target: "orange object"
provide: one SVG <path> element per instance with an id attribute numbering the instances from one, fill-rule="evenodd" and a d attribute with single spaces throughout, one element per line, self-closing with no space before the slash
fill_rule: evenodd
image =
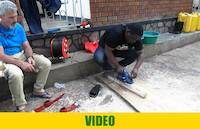
<path id="1" fill-rule="evenodd" d="M 67 107 L 64 107 L 60 109 L 60 112 L 69 112 L 74 110 L 79 107 L 79 104 L 75 102 L 75 103 L 72 104 Z"/>
<path id="2" fill-rule="evenodd" d="M 90 53 L 94 53 L 99 46 L 99 41 L 97 41 L 91 42 L 88 41 L 84 42 L 84 47 L 86 51 Z"/>
<path id="3" fill-rule="evenodd" d="M 83 41 L 83 45 L 86 51 L 90 53 L 94 53 L 99 46 L 99 40 L 91 41 L 88 35 L 82 35 L 82 39 L 86 38 L 85 39 L 87 40 Z"/>
<path id="4" fill-rule="evenodd" d="M 88 23 L 87 21 L 83 21 L 82 23 L 81 21 L 81 26 L 84 27 L 85 27 L 89 24 Z"/>
<path id="5" fill-rule="evenodd" d="M 48 100 L 43 103 L 44 104 L 40 106 L 33 110 L 36 112 L 40 112 L 52 105 L 52 104 L 56 102 L 64 96 L 64 93 L 62 93 L 62 94 L 53 100 Z"/>

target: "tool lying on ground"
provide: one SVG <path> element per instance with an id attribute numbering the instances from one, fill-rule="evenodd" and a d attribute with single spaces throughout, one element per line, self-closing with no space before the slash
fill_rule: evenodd
<path id="1" fill-rule="evenodd" d="M 124 69 L 122 71 L 118 73 L 117 78 L 119 80 L 126 84 L 133 84 L 133 80 L 130 74 Z"/>
<path id="2" fill-rule="evenodd" d="M 102 88 L 101 85 L 98 84 L 96 85 L 90 90 L 89 95 L 91 97 L 95 98 L 98 94 L 101 88 Z"/>
<path id="3" fill-rule="evenodd" d="M 66 107 L 61 108 L 60 111 L 61 112 L 69 112 L 74 110 L 79 107 L 79 104 L 76 102 L 74 102 L 74 103 Z"/>
<path id="4" fill-rule="evenodd" d="M 64 96 L 64 93 L 61 94 L 61 95 L 56 98 L 52 100 L 48 100 L 43 103 L 44 104 L 40 106 L 33 110 L 36 112 L 41 112 L 42 111 L 56 102 Z"/>

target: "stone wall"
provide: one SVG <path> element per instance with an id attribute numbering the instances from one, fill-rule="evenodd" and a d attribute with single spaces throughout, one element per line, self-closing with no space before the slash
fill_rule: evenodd
<path id="1" fill-rule="evenodd" d="M 169 19 L 156 20 L 152 20 L 142 21 L 138 23 L 142 24 L 145 31 L 155 31 L 161 33 L 165 33 L 173 30 L 174 25 L 176 20 L 176 18 L 167 18 Z M 34 52 L 43 54 L 48 57 L 50 56 L 50 38 L 42 38 L 39 40 L 34 40 L 31 42 L 31 46 L 34 48 Z M 82 43 L 83 39 L 81 39 L 81 35 L 84 33 L 81 33 L 77 34 L 72 35 L 74 36 L 68 35 L 64 35 L 68 37 L 69 37 L 69 41 L 70 45 L 72 42 L 71 48 L 70 46 L 70 51 L 73 52 L 78 51 L 83 49 L 83 45 Z M 87 35 L 91 35 L 90 38 L 91 40 L 95 40 L 100 38 L 98 37 L 101 36 L 105 30 L 106 27 L 100 27 L 99 28 L 100 31 L 90 32 L 92 33 L 86 33 Z M 119 23 L 118 25 L 120 25 Z M 102 28 L 102 30 L 100 29 Z M 101 33 L 98 33 L 99 32 Z"/>
<path id="2" fill-rule="evenodd" d="M 156 31 L 162 33 L 164 33 L 172 31 L 176 21 L 174 18 L 173 20 L 165 21 L 159 21 L 155 23 L 148 23 L 143 25 L 144 30 L 149 31 Z"/>

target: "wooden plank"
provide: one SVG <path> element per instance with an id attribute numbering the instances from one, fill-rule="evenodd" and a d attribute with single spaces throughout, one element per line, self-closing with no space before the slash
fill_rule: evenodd
<path id="1" fill-rule="evenodd" d="M 137 96 L 134 94 L 129 90 L 125 88 L 124 88 L 115 82 L 105 77 L 101 74 L 99 74 L 95 77 L 97 81 L 98 81 L 112 90 L 116 93 L 130 105 L 135 111 L 140 112 L 158 112 L 169 111 L 168 106 L 166 106 L 165 101 L 159 101 L 161 100 L 157 98 L 162 98 L 162 94 L 155 93 L 153 94 L 149 94 L 145 99 L 141 99 L 141 97 Z"/>
<path id="2" fill-rule="evenodd" d="M 116 82 L 118 84 L 123 88 L 127 89 L 136 95 L 144 99 L 145 97 L 146 99 L 147 93 L 143 91 L 143 90 L 138 87 L 135 87 L 134 84 L 130 85 L 127 85 L 122 82 L 118 80 L 114 77 L 111 75 L 107 74 L 107 76 L 105 73 L 106 78 L 107 78 L 112 81 Z"/>
<path id="3" fill-rule="evenodd" d="M 128 103 L 132 108 L 139 112 L 155 112 L 172 111 L 170 110 L 169 109 L 170 105 L 167 105 L 166 100 L 162 101 L 163 96 L 160 93 L 154 92 L 154 90 L 148 88 L 144 91 L 148 91 L 149 94 L 149 92 L 152 93 L 147 95 L 149 96 L 144 99 L 140 99 L 142 98 L 136 95 L 128 89 L 124 88 L 117 83 L 105 77 L 105 73 L 96 75 L 96 80 L 98 81 L 112 90 Z M 136 80 L 138 81 L 134 83 L 135 88 L 136 87 L 143 86 L 142 89 L 144 88 L 144 83 L 146 82 L 141 82 L 140 80 Z M 112 72 L 111 75 L 113 75 Z"/>
<path id="4" fill-rule="evenodd" d="M 136 112 L 140 112 L 134 105 L 133 94 L 129 91 L 125 89 L 122 88 L 115 83 L 114 83 L 110 80 L 106 78 L 104 78 L 104 77 L 100 75 L 101 76 L 96 76 L 96 78 L 95 76 L 96 80 L 105 85 L 109 88 L 116 92 L 116 93 L 120 95 L 120 97 L 126 101 Z"/>

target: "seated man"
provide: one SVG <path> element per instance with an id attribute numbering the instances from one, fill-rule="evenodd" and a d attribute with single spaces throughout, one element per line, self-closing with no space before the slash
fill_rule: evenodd
<path id="1" fill-rule="evenodd" d="M 141 40 L 141 38 L 143 34 L 143 29 L 141 25 L 135 24 L 131 24 L 133 25 L 122 25 L 111 28 L 106 31 L 100 39 L 99 44 L 99 48 L 95 51 L 94 58 L 99 65 L 103 67 L 104 70 L 112 69 L 113 68 L 119 73 L 118 75 L 118 79 L 124 82 L 131 84 L 133 83 L 132 78 L 136 78 L 139 68 L 141 65 L 143 61 L 143 46 Z M 135 61 L 136 59 L 136 63 L 133 68 L 130 75 L 124 68 L 124 67 L 130 64 Z M 116 57 L 120 57 L 124 59 L 118 62 L 116 58 Z"/>
<path id="2" fill-rule="evenodd" d="M 27 103 L 25 99 L 25 97 L 23 89 L 23 82 L 24 76 L 22 71 L 26 72 L 30 72 L 37 73 L 37 76 L 36 81 L 34 85 L 34 89 L 33 94 L 34 95 L 38 97 L 49 98 L 51 97 L 44 89 L 47 80 L 51 65 L 51 62 L 46 58 L 42 55 L 33 54 L 32 48 L 30 47 L 29 43 L 25 34 L 25 32 L 21 25 L 17 22 L 17 8 L 15 4 L 13 2 L 9 1 L 0 1 L 0 61 L 4 63 L 4 65 L 5 69 L 3 71 L 6 79 L 8 80 L 9 88 L 11 92 L 14 104 L 16 105 L 18 111 L 23 111 L 25 110 L 25 106 Z"/>

